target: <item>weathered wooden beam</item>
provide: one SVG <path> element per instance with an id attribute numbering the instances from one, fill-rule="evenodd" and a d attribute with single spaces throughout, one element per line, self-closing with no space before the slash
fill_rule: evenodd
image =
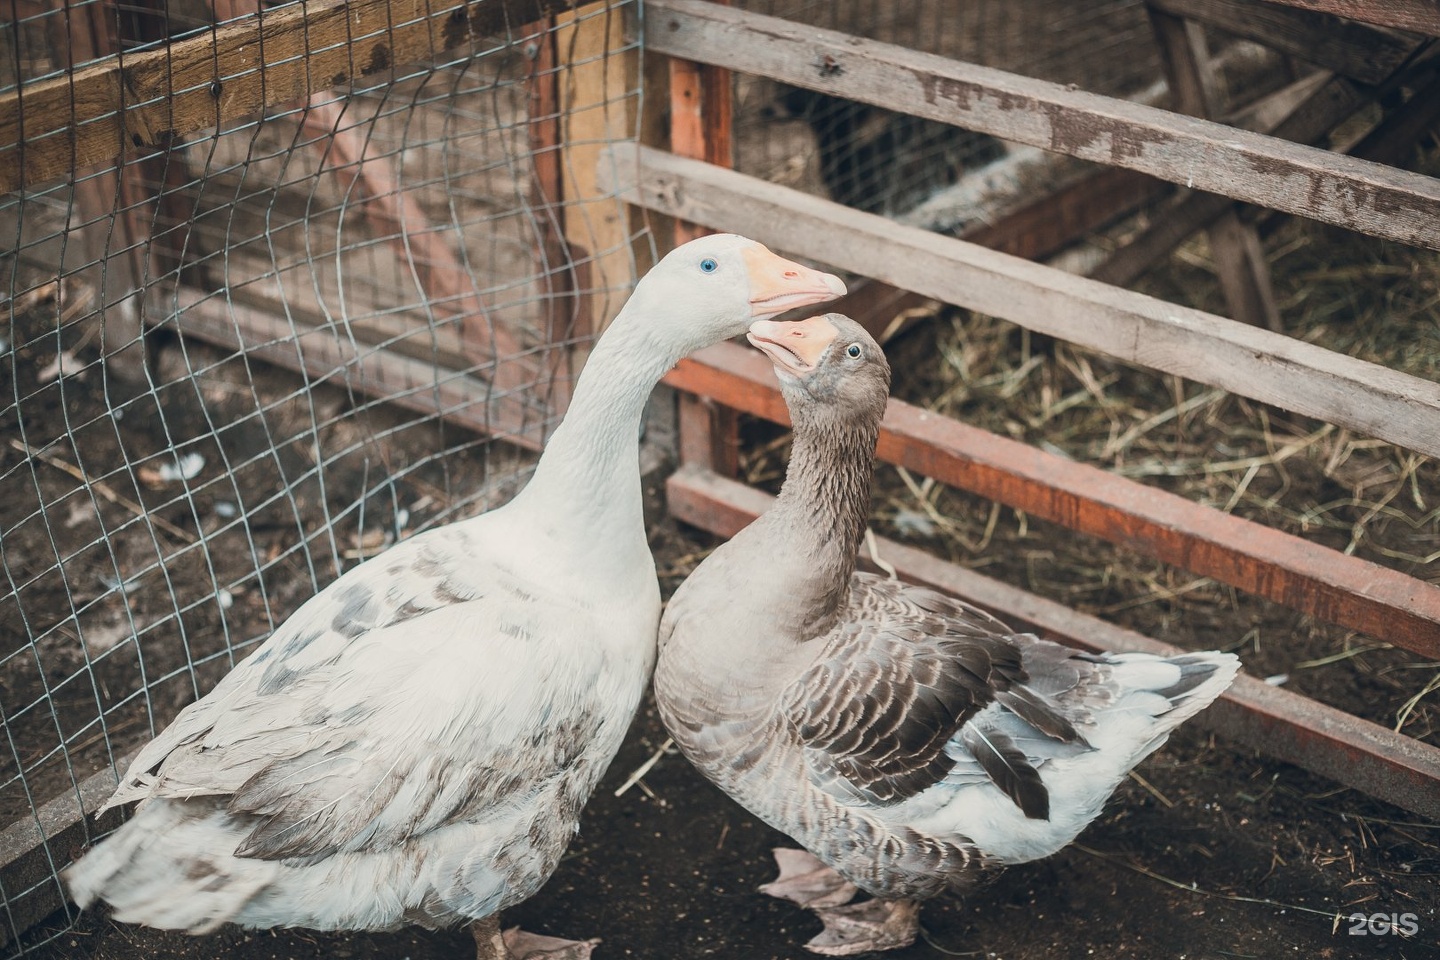
<path id="1" fill-rule="evenodd" d="M 1135 171 L 1105 167 L 1058 186 L 1055 190 L 987 221 L 976 222 L 959 234 L 960 238 L 1025 259 L 1042 260 L 1056 254 L 1106 226 L 1167 195 L 1172 185 Z M 882 342 L 900 333 L 909 322 L 891 327 L 892 318 L 931 299 L 875 280 L 862 280 L 852 285 L 850 293 L 827 308 L 854 318 Z"/>
<path id="2" fill-rule="evenodd" d="M 1440 0 L 1265 0 L 1266 3 L 1322 12 L 1374 25 L 1410 30 L 1440 38 Z"/>
<path id="3" fill-rule="evenodd" d="M 0 832 L 0 886 L 5 893 L 4 922 L 0 922 L 0 946 L 11 946 L 12 935 L 21 933 L 61 908 L 66 899 L 54 872 L 64 867 L 81 851 L 91 835 L 88 820 L 113 793 L 119 781 L 115 771 L 105 769 L 92 775 L 38 808 L 33 816 L 17 819 Z M 107 831 L 120 822 L 123 814 L 111 811 L 106 818 L 107 822 L 93 828 L 97 832 Z M 117 769 L 126 769 L 131 758 L 127 756 L 117 760 Z"/>
<path id="4" fill-rule="evenodd" d="M 669 64 L 670 122 L 670 148 L 675 155 L 697 159 L 728 168 L 733 166 L 733 116 L 732 75 L 729 70 L 690 60 L 671 58 Z M 709 232 L 692 224 L 676 221 L 674 241 L 677 246 Z M 730 0 L 711 0 L 727 5 Z"/>
<path id="5" fill-rule="evenodd" d="M 1416 148 L 1426 133 L 1435 129 L 1440 122 L 1440 72 L 1436 72 L 1425 81 L 1418 84 L 1407 102 L 1388 111 L 1380 123 L 1356 142 L 1345 146 L 1345 151 L 1368 160 L 1395 165 L 1405 165 L 1414 161 Z"/>
<path id="6" fill-rule="evenodd" d="M 616 171 L 638 178 L 622 186 L 628 199 L 648 208 L 761 239 L 779 249 L 871 277 L 932 298 L 973 309 L 1150 368 L 1165 371 L 1377 437 L 1431 456 L 1440 456 L 1440 385 L 1267 331 L 1012 257 L 967 242 L 908 227 L 776 184 L 648 148 L 639 149 L 639 164 L 616 165 Z"/>
<path id="7" fill-rule="evenodd" d="M 563 219 L 566 244 L 577 267 L 580 314 L 577 335 L 598 335 L 618 313 L 628 297 L 636 276 L 635 238 L 642 232 L 633 212 L 601 183 L 601 166 L 609 162 L 608 145 L 633 139 L 639 127 L 641 70 L 640 51 L 627 22 L 636 5 L 604 0 L 580 5 L 556 18 L 555 46 L 558 52 L 561 164 L 564 200 Z"/>
<path id="8" fill-rule="evenodd" d="M 1426 817 L 1440 819 L 1440 749 L 1242 673 L 1218 702 L 1192 722 L 1265 755 L 1302 767 Z M 902 579 L 946 592 L 993 612 L 1017 630 L 1027 630 L 1068 645 L 1093 651 L 1142 652 L 1171 656 L 1185 651 L 937 558 L 915 548 L 877 536 L 877 553 L 894 567 Z M 694 469 L 681 469 L 667 481 L 667 503 L 672 516 L 721 536 L 732 536 L 767 508 L 773 497 L 735 481 Z"/>
<path id="9" fill-rule="evenodd" d="M 669 57 L 669 140 L 672 153 L 727 168 L 733 167 L 733 77 L 731 71 L 691 60 Z M 680 462 L 708 469 L 725 476 L 736 476 L 739 464 L 739 422 L 734 410 L 702 398 L 681 394 L 678 399 L 677 419 Z M 673 221 L 673 239 L 676 246 L 712 232 L 704 227 L 678 218 Z M 715 0 L 727 6 L 731 0 Z"/>
<path id="10" fill-rule="evenodd" d="M 428 415 L 435 415 L 477 432 L 538 451 L 544 443 L 547 411 L 533 401 L 538 389 L 522 389 L 502 395 L 477 375 L 438 368 L 434 362 L 413 358 L 380 347 L 356 346 L 350 337 L 215 296 L 181 288 L 176 313 L 166 324 L 178 332 L 315 378 Z"/>
<path id="11" fill-rule="evenodd" d="M 79 276 L 94 293 L 94 312 L 103 319 L 101 351 L 107 365 L 119 378 L 139 383 L 145 379 L 144 314 L 146 279 L 162 275 L 173 265 L 168 254 L 176 244 L 151 244 L 151 229 L 156 221 L 155 199 L 149 184 L 179 172 L 153 162 L 130 165 L 110 164 L 72 178 L 71 204 L 66 231 L 75 239 L 80 258 L 68 253 L 64 269 L 72 269 L 76 259 L 83 260 Z M 125 42 L 140 39 L 123 35 L 114 0 L 102 0 L 70 9 L 62 18 L 48 8 L 42 13 L 47 43 L 58 63 L 68 68 L 113 54 Z"/>
<path id="12" fill-rule="evenodd" d="M 693 0 L 649 0 L 648 50 L 707 62 L 1102 163 L 1141 171 L 1170 181 L 1395 240 L 1440 250 L 1440 180 L 1354 159 L 1142 105 L 835 32 Z"/>
<path id="13" fill-rule="evenodd" d="M 1114 252 L 1089 273 L 1092 278 L 1119 286 L 1129 286 L 1147 270 L 1165 258 L 1185 238 L 1233 210 L 1235 203 L 1227 197 L 1211 193 L 1193 192 L 1152 220 L 1149 227 Z M 1309 91 L 1272 130 L 1274 136 L 1301 143 L 1315 142 L 1368 103 L 1370 98 L 1354 82 L 1342 77 L 1332 76 L 1315 87 L 1308 79 L 1295 85 Z M 1289 98 L 1286 90 L 1276 95 Z"/>
<path id="14" fill-rule="evenodd" d="M 324 0 L 288 5 L 148 50 L 112 57 L 67 74 L 27 84 L 0 97 L 0 194 L 64 177 L 74 171 L 110 161 L 131 149 L 164 147 L 177 137 L 244 118 L 271 106 L 308 98 L 312 94 L 410 64 L 432 62 L 442 53 L 571 6 L 570 0 L 474 0 L 434 4 L 421 0 Z"/>
<path id="15" fill-rule="evenodd" d="M 1269 269 L 1255 224 L 1242 222 L 1233 206 L 1223 211 L 1208 228 L 1208 237 L 1217 275 L 1231 315 L 1234 319 L 1275 330 L 1283 329 L 1273 292 Z M 1150 19 L 1159 44 L 1175 110 L 1196 117 L 1215 118 L 1222 108 L 1213 89 L 1214 76 L 1209 72 L 1203 29 L 1200 24 L 1168 13 L 1150 3 Z"/>
<path id="16" fill-rule="evenodd" d="M 1423 41 L 1419 37 L 1404 35 L 1321 12 L 1275 6 L 1250 0 L 1147 0 L 1147 6 L 1177 17 L 1221 28 L 1225 31 L 1365 83 L 1380 83 L 1398 69 Z"/>
<path id="17" fill-rule="evenodd" d="M 892 399 L 883 422 L 878 454 L 881 459 L 1081 532 L 1098 537 L 1323 619 L 1389 641 L 1429 657 L 1440 657 L 1440 587 L 1163 491 L 1115 475 L 1100 468 L 1070 460 Z M 682 362 L 665 382 L 778 424 L 789 421 L 768 362 L 756 352 L 731 344 L 721 344 Z"/>

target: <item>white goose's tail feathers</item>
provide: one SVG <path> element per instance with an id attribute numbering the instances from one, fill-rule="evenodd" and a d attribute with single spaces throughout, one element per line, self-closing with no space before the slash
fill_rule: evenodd
<path id="1" fill-rule="evenodd" d="M 270 861 L 206 856 L 202 851 L 233 848 L 239 840 L 233 820 L 219 804 L 202 799 L 184 802 L 154 801 L 144 804 L 126 824 L 61 873 L 74 901 L 84 909 L 102 900 L 112 906 L 114 920 L 198 934 L 208 933 L 234 918 L 255 895 L 273 881 L 280 864 Z"/>

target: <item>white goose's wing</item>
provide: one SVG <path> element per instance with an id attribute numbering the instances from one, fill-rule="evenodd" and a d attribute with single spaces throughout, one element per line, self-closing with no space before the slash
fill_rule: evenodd
<path id="1" fill-rule="evenodd" d="M 412 539 L 346 574 L 303 606 L 253 655 L 238 665 L 208 696 L 190 706 L 136 758 L 110 805 L 138 799 L 220 795 L 250 829 L 235 854 L 266 859 L 325 856 L 334 852 L 383 849 L 478 812 L 499 801 L 524 803 L 523 788 L 529 771 L 562 770 L 595 732 L 584 728 L 600 720 L 570 689 L 546 682 L 554 672 L 556 612 L 492 564 L 477 559 L 476 545 L 462 528 L 450 527 Z M 537 741 L 533 721 L 541 716 L 552 735 Z"/>

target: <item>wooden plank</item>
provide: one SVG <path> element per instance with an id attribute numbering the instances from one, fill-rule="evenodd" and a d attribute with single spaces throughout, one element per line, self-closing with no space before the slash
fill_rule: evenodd
<path id="1" fill-rule="evenodd" d="M 1396 33 L 1325 13 L 1281 7 L 1249 0 L 1147 0 L 1148 6 L 1176 17 L 1207 24 L 1365 83 L 1379 84 L 1397 70 L 1421 44 L 1421 38 Z"/>
<path id="2" fill-rule="evenodd" d="M 555 17 L 550 17 L 528 26 L 520 49 L 532 53 L 527 78 L 527 136 L 531 174 L 529 201 L 537 216 L 531 256 L 537 268 L 546 342 L 554 347 L 589 333 L 588 317 L 583 316 L 577 292 L 582 281 L 564 233 L 564 173 L 562 165 L 560 55 L 557 48 Z M 550 378 L 549 400 L 558 415 L 567 411 L 573 385 L 572 355 L 565 349 L 562 362 L 553 368 L 556 374 Z M 577 329 L 584 320 L 586 329 Z"/>
<path id="3" fill-rule="evenodd" d="M 473 375 L 439 368 L 431 361 L 419 360 L 381 348 L 361 345 L 359 351 L 349 336 L 278 316 L 210 294 L 181 289 L 175 316 L 167 323 L 179 332 L 260 360 L 305 373 L 314 378 L 428 415 L 440 415 L 450 422 L 537 451 L 543 446 L 547 425 L 543 413 L 525 401 L 527 393 L 495 395 L 489 383 Z"/>
<path id="4" fill-rule="evenodd" d="M 1069 460 L 892 399 L 882 426 L 878 455 L 881 459 L 1089 535 L 1093 535 L 1317 617 L 1386 640 L 1428 657 L 1440 658 L 1440 587 L 1118 476 L 1097 467 Z M 682 362 L 665 382 L 777 423 L 789 421 L 769 363 L 759 353 L 731 344 L 720 344 Z"/>
<path id="5" fill-rule="evenodd" d="M 707 62 L 1102 163 L 1141 171 L 1170 181 L 1395 240 L 1440 250 L 1440 180 L 1354 159 L 1146 106 L 838 33 L 695 0 L 649 0 L 648 50 Z"/>
<path id="6" fill-rule="evenodd" d="M 74 72 L 25 85 L 0 97 L 0 194 L 64 177 L 74 171 L 112 160 L 127 150 L 162 147 L 175 138 L 251 116 L 264 109 L 409 64 L 433 62 L 444 52 L 570 6 L 567 0 L 479 0 L 433 4 L 425 0 L 324 0 L 288 5 L 149 50 L 107 59 Z"/>
<path id="7" fill-rule="evenodd" d="M 607 0 L 584 5 L 556 17 L 555 43 L 560 59 L 558 79 L 561 117 L 561 166 L 563 177 L 565 240 L 580 272 L 577 276 L 581 305 L 577 334 L 598 335 L 623 306 L 636 278 L 636 263 L 632 243 L 641 230 L 633 212 L 601 183 L 601 166 L 613 162 L 606 151 L 610 143 L 633 140 L 639 127 L 640 56 L 626 26 L 626 15 L 634 12 L 634 5 Z"/>
<path id="8" fill-rule="evenodd" d="M 65 898 L 55 873 L 77 856 L 91 836 L 91 828 L 86 822 L 112 794 L 119 782 L 115 771 L 104 769 L 41 806 L 33 816 L 16 820 L 0 832 L 0 887 L 5 891 L 5 923 L 0 923 L 0 946 L 10 946 L 13 933 L 18 935 L 64 906 Z M 122 812 L 110 812 L 104 825 L 93 827 L 97 833 L 111 829 L 123 819 Z M 117 769 L 126 769 L 132 757 L 127 756 L 117 760 Z"/>
<path id="9" fill-rule="evenodd" d="M 1231 207 L 1222 211 L 1207 231 L 1211 253 L 1221 287 L 1232 317 L 1237 320 L 1278 331 L 1283 329 L 1273 292 L 1268 264 L 1255 225 L 1241 221 L 1237 210 Z M 1191 116 L 1214 118 L 1221 108 L 1212 89 L 1214 79 L 1207 69 L 1208 56 L 1201 26 L 1158 9 L 1152 3 L 1149 15 L 1162 53 L 1162 59 L 1171 90 L 1174 109 Z"/>
<path id="10" fill-rule="evenodd" d="M 690 60 L 669 58 L 670 123 L 670 150 L 678 156 L 700 159 L 724 167 L 733 167 L 733 82 L 731 71 Z M 710 232 L 693 224 L 677 221 L 674 225 L 674 241 L 677 246 Z M 728 6 L 730 0 L 711 0 Z"/>
<path id="11" fill-rule="evenodd" d="M 1410 99 L 1403 105 L 1389 111 L 1382 121 L 1357 142 L 1348 146 L 1347 151 L 1365 159 L 1395 165 L 1405 165 L 1414 162 L 1416 147 L 1425 135 L 1440 125 L 1440 71 L 1416 87 Z"/>
<path id="12" fill-rule="evenodd" d="M 94 312 L 103 319 L 104 338 L 102 352 L 108 368 L 121 378 L 138 384 L 146 377 L 143 317 L 145 279 L 158 275 L 150 271 L 166 258 L 148 243 L 152 219 L 144 216 L 151 209 L 144 182 L 165 170 L 152 163 L 128 164 L 111 163 L 72 179 L 73 189 L 69 224 L 82 255 L 81 276 L 94 293 Z M 69 68 L 111 54 L 121 46 L 120 27 L 113 0 L 104 0 L 69 10 L 63 17 L 48 9 L 44 18 L 48 45 L 58 62 Z"/>
<path id="13" fill-rule="evenodd" d="M 1431 746 L 1242 673 L 1217 703 L 1197 716 L 1194 723 L 1268 756 L 1308 769 L 1425 817 L 1440 818 L 1440 749 Z M 1094 651 L 1141 652 L 1172 656 L 1184 651 L 937 558 L 915 548 L 877 536 L 877 553 L 894 567 L 902 579 L 946 592 L 993 612 L 1018 630 L 1027 630 L 1068 645 Z M 722 536 L 731 536 L 766 509 L 773 498 L 766 493 L 703 471 L 682 468 L 667 481 L 667 504 L 674 517 Z"/>
<path id="14" fill-rule="evenodd" d="M 1013 321 L 1022 326 L 1107 353 L 1122 360 L 1182 376 L 1389 441 L 1431 456 L 1440 456 L 1440 385 L 1267 331 L 995 252 L 964 241 L 940 236 L 738 173 L 641 147 L 638 165 L 617 165 L 616 170 L 639 179 L 623 186 L 629 199 L 646 207 L 764 240 L 779 249 L 871 277 L 923 295 Z"/>
<path id="15" fill-rule="evenodd" d="M 679 463 L 711 471 L 731 478 L 738 473 L 739 447 L 738 415 L 734 408 L 718 404 L 709 398 L 681 392 L 678 397 Z"/>
<path id="16" fill-rule="evenodd" d="M 707 160 L 704 115 L 705 86 L 704 79 L 704 65 L 691 60 L 669 58 L 670 122 L 670 150 L 678 156 Z M 702 227 L 677 219 L 674 223 L 674 245 L 678 246 L 711 232 Z"/>
<path id="17" fill-rule="evenodd" d="M 1113 253 L 1090 273 L 1091 278 L 1119 286 L 1128 286 L 1154 265 L 1166 257 L 1184 238 L 1213 222 L 1235 206 L 1231 199 L 1214 193 L 1194 192 L 1156 217 L 1146 230 Z M 1273 129 L 1273 135 L 1303 144 L 1316 141 L 1369 102 L 1368 95 L 1349 79 L 1333 76 L 1309 92 Z"/>
<path id="18" fill-rule="evenodd" d="M 679 58 L 669 58 L 670 146 L 672 153 L 728 168 L 733 167 L 733 78 L 729 70 Z M 739 420 L 733 409 L 714 404 L 709 399 L 680 394 L 677 409 L 679 462 L 711 470 L 725 476 L 736 476 L 739 466 Z M 673 238 L 676 246 L 713 232 L 704 227 L 678 218 L 673 221 Z M 731 0 L 714 0 L 727 5 Z"/>
<path id="19" fill-rule="evenodd" d="M 1440 37 L 1440 0 L 1264 0 L 1271 4 L 1322 12 L 1375 25 L 1398 28 Z"/>
<path id="20" fill-rule="evenodd" d="M 977 224 L 961 233 L 961 238 L 1001 252 L 1031 260 L 1040 260 L 1053 256 L 1093 233 L 1169 193 L 1172 185 L 1144 174 L 1120 168 L 1107 167 L 1088 174 L 1001 216 L 991 223 Z"/>
<path id="21" fill-rule="evenodd" d="M 1144 174 L 1108 166 L 1089 173 L 996 218 L 993 222 L 977 222 L 959 233 L 961 238 L 998 251 L 1031 260 L 1042 260 L 1059 253 L 1098 230 L 1165 196 L 1173 189 L 1171 185 Z M 863 280 L 850 285 L 850 293 L 827 308 L 854 318 L 882 343 L 909 327 L 909 321 L 892 327 L 891 321 L 898 315 L 931 299 L 873 280 Z"/>

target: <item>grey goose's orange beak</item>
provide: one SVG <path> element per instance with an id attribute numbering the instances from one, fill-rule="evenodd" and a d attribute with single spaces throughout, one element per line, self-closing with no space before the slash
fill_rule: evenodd
<path id="1" fill-rule="evenodd" d="M 839 331 L 826 315 L 798 321 L 758 320 L 751 324 L 747 337 L 750 343 L 766 354 L 778 368 L 801 378 L 814 370 L 830 346 L 839 335 Z"/>
<path id="2" fill-rule="evenodd" d="M 748 275 L 752 316 L 757 319 L 767 319 L 791 309 L 828 301 L 844 295 L 847 291 L 844 283 L 839 277 L 807 267 L 776 255 L 760 244 L 743 249 L 742 254 Z"/>

